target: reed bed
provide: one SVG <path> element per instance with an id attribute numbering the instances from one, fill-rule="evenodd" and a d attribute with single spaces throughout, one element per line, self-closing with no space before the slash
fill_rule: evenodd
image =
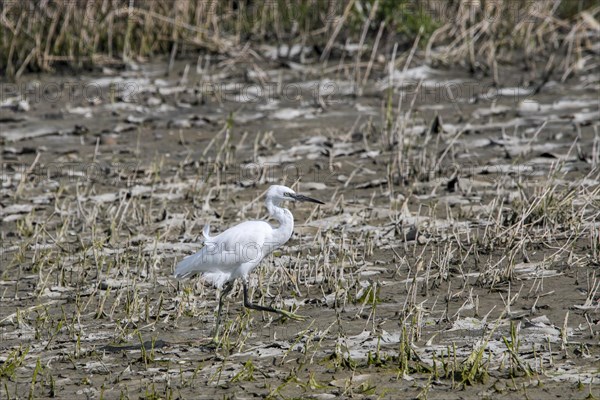
<path id="1" fill-rule="evenodd" d="M 519 61 L 532 68 L 557 52 L 568 55 L 560 63 L 548 62 L 548 69 L 561 68 L 565 77 L 586 66 L 581 64 L 594 42 L 594 35 L 589 34 L 598 30 L 597 16 L 600 9 L 591 1 L 533 1 L 520 6 L 514 1 L 474 1 L 352 0 L 348 1 L 334 0 L 277 0 L 264 2 L 201 0 L 177 0 L 166 2 L 155 0 L 57 0 L 27 1 L 3 0 L 0 4 L 0 72 L 11 79 L 18 78 L 25 72 L 54 71 L 66 67 L 73 69 L 89 69 L 144 61 L 157 56 L 174 58 L 207 53 L 222 54 L 240 61 L 259 56 L 254 50 L 263 43 L 313 46 L 320 55 L 319 61 L 325 62 L 351 44 L 367 45 L 368 49 L 355 55 L 357 65 L 366 64 L 377 52 L 389 57 L 394 43 L 401 49 L 409 49 L 417 38 L 426 58 L 444 64 L 463 64 L 471 70 L 497 75 L 497 63 Z"/>

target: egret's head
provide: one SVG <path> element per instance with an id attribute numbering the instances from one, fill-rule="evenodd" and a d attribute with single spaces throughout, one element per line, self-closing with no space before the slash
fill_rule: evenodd
<path id="1" fill-rule="evenodd" d="M 266 196 L 267 200 L 271 200 L 275 204 L 277 205 L 284 201 L 292 201 L 311 202 L 319 204 L 326 204 L 319 200 L 315 199 L 296 193 L 291 189 L 285 186 L 279 185 L 274 185 L 269 188 Z"/>

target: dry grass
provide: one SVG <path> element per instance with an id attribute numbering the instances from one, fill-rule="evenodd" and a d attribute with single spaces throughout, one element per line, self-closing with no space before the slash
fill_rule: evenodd
<path id="1" fill-rule="evenodd" d="M 173 58 L 202 53 L 219 53 L 240 61 L 247 61 L 259 56 L 254 50 L 263 43 L 310 46 L 318 50 L 321 62 L 342 54 L 346 43 L 366 44 L 371 49 L 355 54 L 355 80 L 365 85 L 377 52 L 389 55 L 393 43 L 408 49 L 418 37 L 422 45 L 428 40 L 425 57 L 436 62 L 465 64 L 472 71 L 483 71 L 497 77 L 498 63 L 519 61 L 532 70 L 557 51 L 568 56 L 558 65 L 548 62 L 548 69 L 561 68 L 565 77 L 586 68 L 587 52 L 595 41 L 585 32 L 598 29 L 597 15 L 600 8 L 592 8 L 593 2 L 580 1 L 578 7 L 561 5 L 561 2 L 534 1 L 521 8 L 511 1 L 484 2 L 458 1 L 451 4 L 435 0 L 417 1 L 363 0 L 342 1 L 304 0 L 300 1 L 280 0 L 258 3 L 247 1 L 234 2 L 177 0 L 172 2 L 154 0 L 135 2 L 124 0 L 85 0 L 27 1 L 2 0 L 0 11 L 0 70 L 9 77 L 17 78 L 27 71 L 51 71 L 65 67 L 80 69 L 139 62 L 158 56 Z"/>
<path id="2" fill-rule="evenodd" d="M 600 7 L 593 7 L 593 2 L 561 2 L 534 1 L 522 4 L 509 1 L 485 2 L 471 2 L 463 1 L 456 10 L 456 17 L 435 31 L 432 35 L 427 47 L 427 57 L 433 60 L 444 63 L 463 63 L 473 72 L 482 70 L 493 77 L 498 84 L 498 66 L 516 61 L 531 71 L 539 70 L 542 64 L 545 68 L 546 79 L 555 69 L 563 71 L 563 81 L 571 74 L 589 68 L 589 51 L 593 48 L 597 34 L 590 33 L 600 29 L 597 19 Z M 571 7 L 574 3 L 580 3 L 577 12 Z M 554 56 L 560 56 L 560 60 Z"/>

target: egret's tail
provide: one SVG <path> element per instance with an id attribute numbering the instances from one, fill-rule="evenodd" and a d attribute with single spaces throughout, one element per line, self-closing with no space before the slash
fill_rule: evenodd
<path id="1" fill-rule="evenodd" d="M 174 277 L 180 279 L 185 278 L 189 276 L 192 276 L 200 272 L 197 268 L 197 259 L 196 255 L 192 255 L 185 258 L 177 264 L 175 268 Z"/>
<path id="2" fill-rule="evenodd" d="M 221 289 L 225 283 L 236 278 L 232 276 L 232 265 L 224 266 L 223 263 L 227 264 L 226 259 L 221 257 L 220 249 L 218 245 L 218 236 L 210 237 L 210 225 L 206 224 L 203 229 L 204 243 L 204 247 L 196 253 L 185 258 L 176 265 L 174 273 L 174 277 L 179 279 L 201 274 L 206 281 Z"/>
<path id="3" fill-rule="evenodd" d="M 179 279 L 189 277 L 201 273 L 207 272 L 208 268 L 202 261 L 203 255 L 206 250 L 202 249 L 197 253 L 193 255 L 188 256 L 178 263 L 175 268 L 174 277 Z M 210 242 L 214 239 L 210 236 L 210 225 L 206 224 L 203 229 L 203 235 L 205 239 L 205 243 Z"/>
<path id="4" fill-rule="evenodd" d="M 218 271 L 206 264 L 202 262 L 204 248 L 201 251 L 193 255 L 187 257 L 177 264 L 174 274 L 174 277 L 180 279 L 193 276 L 198 274 L 202 274 L 204 280 L 212 284 L 219 289 L 221 289 L 225 283 L 231 279 L 231 273 L 229 272 Z"/>

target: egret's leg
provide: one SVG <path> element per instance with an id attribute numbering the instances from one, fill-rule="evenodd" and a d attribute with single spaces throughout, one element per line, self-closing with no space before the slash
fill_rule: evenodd
<path id="1" fill-rule="evenodd" d="M 221 321 L 222 308 L 225 297 L 229 294 L 233 288 L 233 281 L 230 281 L 225 284 L 224 288 L 223 288 L 219 298 L 219 303 L 217 313 L 216 324 L 215 331 L 213 337 L 213 341 L 217 341 L 218 339 L 219 332 L 219 328 Z"/>
<path id="2" fill-rule="evenodd" d="M 286 311 L 287 310 L 276 309 L 271 307 L 258 305 L 251 303 L 248 297 L 248 289 L 247 284 L 244 280 L 243 284 L 244 306 L 247 308 L 262 311 L 277 313 L 284 316 L 288 317 L 288 318 L 301 321 L 306 319 L 306 317 Z"/>

